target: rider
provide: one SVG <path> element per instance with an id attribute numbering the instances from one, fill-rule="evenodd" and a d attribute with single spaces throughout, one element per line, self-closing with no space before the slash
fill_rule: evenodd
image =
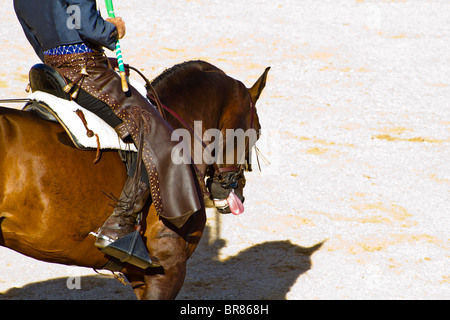
<path id="1" fill-rule="evenodd" d="M 189 217 L 201 208 L 202 204 L 198 194 L 196 182 L 190 165 L 173 163 L 171 159 L 171 150 L 178 142 L 171 141 L 171 128 L 148 101 L 131 86 L 128 93 L 123 93 L 120 76 L 113 70 L 102 48 L 114 50 L 116 41 L 124 37 L 126 31 L 125 24 L 120 17 L 104 20 L 97 9 L 96 0 L 14 0 L 15 11 L 27 38 L 40 58 L 44 63 L 57 69 L 68 81 L 66 88 L 77 103 L 97 114 L 116 130 L 121 138 L 131 137 L 142 155 L 137 167 L 144 165 L 142 169 L 143 175 L 135 174 L 130 170 L 121 196 L 113 213 L 99 230 L 95 246 L 102 249 L 134 231 L 136 219 L 150 194 L 158 214 L 177 227 L 182 227 Z M 109 255 L 115 256 L 115 252 L 108 251 Z M 122 252 L 117 252 L 117 257 L 121 256 Z"/>

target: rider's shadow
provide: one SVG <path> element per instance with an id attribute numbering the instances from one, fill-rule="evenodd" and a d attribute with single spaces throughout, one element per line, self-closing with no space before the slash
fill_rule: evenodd
<path id="1" fill-rule="evenodd" d="M 320 243 L 310 248 L 306 248 L 293 244 L 289 240 L 279 241 L 270 241 L 254 245 L 223 261 L 218 258 L 221 249 L 226 246 L 225 240 L 221 239 L 213 241 L 208 241 L 211 237 L 211 228 L 207 226 L 199 246 L 188 262 L 186 281 L 177 299 L 206 299 L 267 300 L 285 300 L 287 294 L 300 276 L 311 268 L 311 257 L 324 243 Z"/>

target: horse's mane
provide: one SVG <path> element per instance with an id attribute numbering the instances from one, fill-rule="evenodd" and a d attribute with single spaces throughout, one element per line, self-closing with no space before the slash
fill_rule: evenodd
<path id="1" fill-rule="evenodd" d="M 161 84 L 165 82 L 170 80 L 173 76 L 178 75 L 182 72 L 184 73 L 186 72 L 198 70 L 206 72 L 219 72 L 224 73 L 223 71 L 211 64 L 207 62 L 200 60 L 195 60 L 191 61 L 187 61 L 176 65 L 163 71 L 163 72 L 152 81 L 152 86 L 156 87 Z"/>

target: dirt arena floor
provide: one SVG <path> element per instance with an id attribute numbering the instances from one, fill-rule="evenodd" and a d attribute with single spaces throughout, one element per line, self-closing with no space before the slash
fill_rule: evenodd
<path id="1" fill-rule="evenodd" d="M 265 91 L 257 105 L 264 134 L 258 144 L 267 161 L 262 163 L 262 170 L 247 174 L 245 213 L 241 216 L 219 216 L 212 209 L 208 213 L 207 233 L 189 263 L 186 281 L 178 299 L 450 299 L 450 2 L 446 0 L 346 0 L 321 1 L 309 0 L 284 1 L 274 0 L 178 0 L 156 1 L 115 0 L 116 12 L 127 22 L 128 32 L 122 44 L 125 61 L 142 69 L 149 78 L 155 77 L 165 69 L 186 60 L 202 59 L 212 63 L 250 87 L 267 66 L 272 66 Z M 0 248 L 0 299 L 136 299 L 130 288 L 109 277 L 97 275 L 94 270 L 43 263 L 23 256 L 5 248 Z M 0 70 L 0 99 L 26 97 L 27 74 L 30 67 L 38 61 L 17 23 L 11 1 L 1 1 L 0 6 L 0 57 L 4 65 Z"/>

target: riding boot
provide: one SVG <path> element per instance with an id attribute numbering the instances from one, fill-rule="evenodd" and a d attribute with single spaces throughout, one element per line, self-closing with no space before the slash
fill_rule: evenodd
<path id="1" fill-rule="evenodd" d="M 114 210 L 112 215 L 108 218 L 98 232 L 95 244 L 101 250 L 108 255 L 127 263 L 133 264 L 144 269 L 150 267 L 154 267 L 159 266 L 158 259 L 154 257 L 150 257 L 136 225 L 137 217 L 141 212 L 150 194 L 150 189 L 145 183 L 141 182 L 136 183 L 134 178 L 128 177 L 124 186 L 122 193 Z"/>

